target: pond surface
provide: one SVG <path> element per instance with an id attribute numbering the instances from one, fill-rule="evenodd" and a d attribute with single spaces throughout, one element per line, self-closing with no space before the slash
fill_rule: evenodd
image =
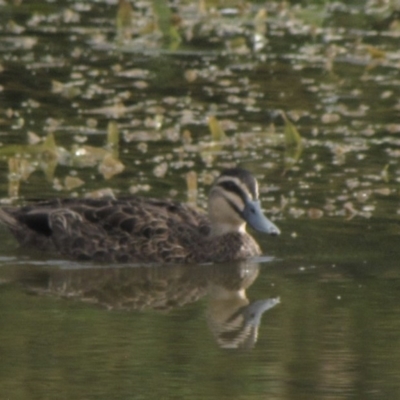
<path id="1" fill-rule="evenodd" d="M 171 10 L 162 1 L 138 2 L 133 9 L 115 1 L 0 1 L 0 203 L 22 203 L 35 198 L 135 194 L 189 201 L 205 208 L 209 185 L 223 168 L 239 165 L 252 171 L 259 181 L 262 205 L 283 233 L 274 239 L 253 233 L 266 256 L 240 264 L 187 266 L 101 265 L 79 264 L 19 248 L 5 228 L 0 229 L 0 392 L 3 399 L 154 399 L 158 398 L 225 399 L 393 399 L 400 397 L 400 270 L 399 224 L 400 138 L 400 23 L 395 1 L 305 2 L 176 2 Z M 187 173 L 196 181 L 188 186 Z"/>

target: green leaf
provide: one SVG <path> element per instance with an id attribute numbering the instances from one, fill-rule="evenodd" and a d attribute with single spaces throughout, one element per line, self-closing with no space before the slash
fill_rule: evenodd
<path id="1" fill-rule="evenodd" d="M 132 23 L 133 13 L 132 7 L 129 1 L 125 0 L 119 0 L 116 19 L 117 30 L 120 31 L 127 28 L 130 28 Z"/>
<path id="2" fill-rule="evenodd" d="M 285 148 L 284 159 L 285 157 L 285 171 L 289 170 L 300 158 L 303 148 L 302 139 L 300 134 L 294 124 L 290 122 L 283 110 L 281 114 L 284 120 L 285 126 L 284 125 Z"/>
<path id="3" fill-rule="evenodd" d="M 115 121 L 111 121 L 108 123 L 107 134 L 107 143 L 106 147 L 111 150 L 112 150 L 116 153 L 115 156 L 117 157 L 119 141 L 119 131 L 117 123 Z"/>
<path id="4" fill-rule="evenodd" d="M 282 111 L 281 115 L 284 120 L 285 126 L 284 125 L 285 143 L 286 147 L 295 146 L 300 146 L 302 142 L 302 138 L 294 124 L 291 123 L 288 119 L 285 113 Z"/>
<path id="5" fill-rule="evenodd" d="M 226 135 L 215 116 L 210 116 L 208 120 L 208 123 L 212 138 L 212 140 L 218 142 L 226 139 Z"/>

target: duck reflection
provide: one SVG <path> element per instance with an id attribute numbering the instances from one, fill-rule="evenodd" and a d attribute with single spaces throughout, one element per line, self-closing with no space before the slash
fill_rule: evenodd
<path id="1" fill-rule="evenodd" d="M 255 281 L 259 273 L 259 264 L 249 261 L 231 265 L 186 265 L 133 267 L 129 266 L 97 267 L 80 266 L 61 268 L 24 268 L 18 279 L 31 293 L 73 299 L 98 305 L 111 310 L 171 310 L 199 300 L 208 295 L 207 316 L 208 325 L 219 346 L 223 348 L 251 348 L 256 344 L 258 330 L 263 313 L 279 303 L 279 297 L 250 302 L 245 292 Z"/>

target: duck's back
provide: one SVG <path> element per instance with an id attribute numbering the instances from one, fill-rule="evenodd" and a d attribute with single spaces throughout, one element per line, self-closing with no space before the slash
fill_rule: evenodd
<path id="1" fill-rule="evenodd" d="M 172 262 L 181 263 L 217 261 L 225 261 L 248 257 L 259 253 L 258 245 L 248 234 L 233 233 L 217 237 L 210 237 L 210 225 L 206 215 L 193 209 L 187 205 L 175 202 L 136 197 L 122 199 L 59 199 L 35 203 L 21 208 L 3 208 L 0 213 L 0 219 L 7 224 L 20 243 L 45 250 L 52 249 L 64 256 L 77 260 L 90 260 L 110 262 Z"/>

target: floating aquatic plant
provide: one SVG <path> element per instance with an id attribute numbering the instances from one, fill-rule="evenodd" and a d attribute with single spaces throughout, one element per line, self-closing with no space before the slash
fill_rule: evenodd
<path id="1" fill-rule="evenodd" d="M 131 39 L 132 33 L 133 17 L 134 13 L 131 5 L 128 0 L 119 0 L 118 5 L 117 11 L 116 20 L 117 33 L 118 39 Z"/>
<path id="2" fill-rule="evenodd" d="M 191 171 L 186 174 L 187 192 L 188 199 L 188 203 L 194 205 L 192 206 L 196 206 L 197 202 L 197 174 L 195 171 Z"/>
<path id="3" fill-rule="evenodd" d="M 285 113 L 282 110 L 281 114 L 284 121 L 284 129 L 285 151 L 284 155 L 285 163 L 285 171 L 289 170 L 299 159 L 301 155 L 303 148 L 303 144 L 302 139 L 297 129 L 294 124 L 290 122 Z"/>
<path id="4" fill-rule="evenodd" d="M 20 182 L 26 181 L 33 172 L 37 170 L 43 171 L 48 182 L 53 182 L 57 165 L 64 165 L 80 168 L 98 166 L 98 170 L 106 180 L 123 171 L 125 167 L 118 158 L 119 133 L 117 124 L 111 121 L 108 126 L 107 141 L 105 147 L 99 147 L 77 144 L 73 144 L 69 150 L 62 147 L 57 146 L 53 132 L 49 133 L 43 140 L 31 132 L 28 136 L 29 145 L 11 145 L 0 147 L 0 156 L 8 158 L 9 178 L 9 197 L 14 198 L 18 197 L 20 185 Z M 64 180 L 64 186 L 59 181 L 55 184 L 58 189 L 72 190 L 84 184 L 84 181 L 77 177 L 67 176 Z"/>
<path id="5" fill-rule="evenodd" d="M 210 116 L 208 119 L 208 124 L 212 139 L 215 142 L 220 142 L 226 139 L 226 135 L 220 124 L 215 116 Z"/>

